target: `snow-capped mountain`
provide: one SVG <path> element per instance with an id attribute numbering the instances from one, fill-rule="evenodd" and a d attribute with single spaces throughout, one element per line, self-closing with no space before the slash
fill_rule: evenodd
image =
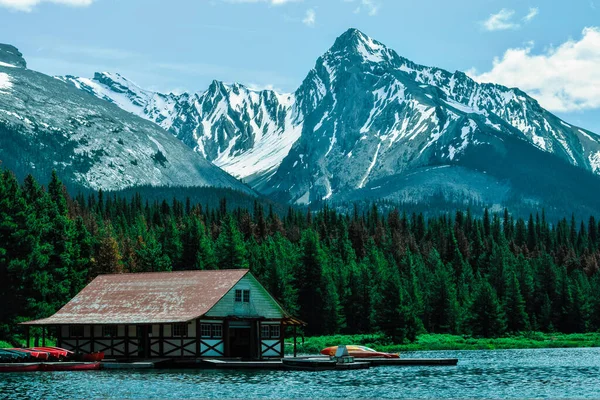
<path id="1" fill-rule="evenodd" d="M 592 174 L 600 174 L 600 137 L 563 121 L 541 107 L 538 102 L 520 90 L 493 84 L 479 84 L 461 72 L 452 73 L 442 69 L 415 64 L 357 30 L 350 29 L 338 38 L 330 49 L 320 58 L 294 94 L 278 94 L 272 91 L 254 91 L 239 85 L 225 85 L 215 81 L 205 93 L 166 95 L 143 90 L 116 74 L 98 74 L 92 79 L 64 77 L 65 81 L 160 125 L 208 159 L 235 176 L 244 178 L 257 189 L 276 198 L 299 204 L 325 200 L 349 200 L 369 198 L 385 198 L 414 202 L 437 193 L 494 204 L 503 204 L 507 199 L 517 197 L 532 204 L 541 204 L 554 185 L 578 180 L 598 185 Z M 568 182 L 555 181 L 562 173 Z"/>
<path id="2" fill-rule="evenodd" d="M 54 168 L 67 183 L 82 187 L 115 190 L 141 185 L 168 186 L 215 186 L 235 189 L 251 194 L 255 192 L 209 162 L 157 125 L 122 110 L 118 107 L 88 94 L 52 77 L 27 69 L 25 60 L 14 46 L 0 44 L 0 160 L 3 166 L 15 171 L 20 176 L 31 172 L 38 179 L 45 182 Z"/>
<path id="3" fill-rule="evenodd" d="M 405 201 L 418 199 L 423 188 L 412 188 L 399 196 L 397 184 L 421 169 L 432 166 L 462 166 L 468 161 L 468 156 L 488 153 L 490 157 L 504 155 L 515 138 L 531 142 L 531 151 L 541 150 L 589 171 L 600 173 L 600 137 L 567 124 L 545 110 L 534 100 L 521 91 L 491 84 L 478 84 L 463 73 L 450 73 L 444 70 L 417 65 L 399 56 L 392 50 L 356 30 L 350 30 L 337 39 L 333 47 L 322 56 L 296 93 L 298 99 L 305 93 L 319 92 L 313 111 L 306 114 L 302 135 L 270 181 L 266 192 L 283 195 L 293 202 L 304 203 L 331 198 L 344 199 L 352 196 L 353 191 L 368 188 L 376 191 L 379 196 L 388 196 L 390 186 L 395 182 L 394 198 Z M 481 185 L 466 185 L 458 190 L 479 199 L 495 202 L 496 195 L 489 199 Z M 456 190 L 455 184 L 440 183 L 435 185 L 427 184 L 431 189 Z M 469 168 L 485 172 L 487 159 Z M 517 154 L 512 154 L 516 163 L 520 162 Z"/>
<path id="4" fill-rule="evenodd" d="M 118 74 L 96 73 L 93 79 L 68 76 L 59 78 L 100 98 L 110 101 L 125 110 L 152 121 L 171 132 L 182 141 L 213 163 L 233 175 L 256 185 L 273 174 L 301 133 L 304 115 L 298 109 L 294 94 L 279 94 L 271 90 L 255 91 L 241 85 L 228 85 L 214 80 L 205 93 L 163 94 L 144 90 Z"/>

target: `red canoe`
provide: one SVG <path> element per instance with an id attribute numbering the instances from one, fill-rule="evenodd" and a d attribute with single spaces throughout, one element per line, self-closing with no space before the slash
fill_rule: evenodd
<path id="1" fill-rule="evenodd" d="M 32 357 L 35 358 L 42 360 L 48 360 L 48 359 L 50 355 L 47 351 L 39 351 L 28 349 L 16 348 L 12 348 L 14 349 L 6 349 L 8 350 L 17 351 L 27 353 Z"/>
<path id="2" fill-rule="evenodd" d="M 41 371 L 83 371 L 98 370 L 102 367 L 100 362 L 89 363 L 69 362 L 61 362 L 57 363 L 45 363 L 41 364 Z"/>
<path id="3" fill-rule="evenodd" d="M 30 350 L 44 352 L 48 353 L 50 356 L 56 359 L 61 359 L 67 356 L 67 354 L 66 350 L 52 348 L 46 347 L 33 347 L 35 348 L 30 348 Z"/>
<path id="4" fill-rule="evenodd" d="M 400 357 L 398 353 L 391 353 L 379 352 L 365 346 L 351 345 L 346 346 L 348 351 L 348 355 L 357 358 L 398 358 Z M 334 346 L 323 349 L 321 352 L 321 354 L 329 356 L 335 356 L 338 346 Z"/>
<path id="5" fill-rule="evenodd" d="M 0 372 L 8 372 L 6 373 L 15 372 L 30 372 L 39 371 L 41 364 L 37 363 L 0 363 Z"/>
<path id="6" fill-rule="evenodd" d="M 65 356 L 70 356 L 74 354 L 74 352 L 73 351 L 62 348 L 50 346 L 46 346 L 46 348 L 58 350 L 65 353 Z"/>
<path id="7" fill-rule="evenodd" d="M 88 362 L 95 362 L 104 360 L 105 354 L 104 352 L 94 352 L 96 353 L 85 354 L 83 355 L 82 360 Z"/>

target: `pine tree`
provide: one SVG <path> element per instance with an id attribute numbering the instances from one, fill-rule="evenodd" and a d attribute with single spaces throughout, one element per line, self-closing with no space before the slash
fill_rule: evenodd
<path id="1" fill-rule="evenodd" d="M 395 343 L 401 343 L 407 339 L 411 341 L 415 340 L 419 325 L 409 294 L 402 285 L 398 271 L 394 268 L 389 268 L 382 277 L 383 281 L 378 284 L 378 289 L 374 295 L 375 303 L 373 308 L 375 315 L 374 321 L 377 327 Z"/>
<path id="2" fill-rule="evenodd" d="M 233 218 L 229 217 L 223 221 L 223 228 L 216 244 L 216 253 L 219 269 L 247 269 L 249 266 L 246 256 L 247 252 L 240 233 Z"/>
<path id="3" fill-rule="evenodd" d="M 528 316 L 525 309 L 525 302 L 520 289 L 520 284 L 515 272 L 512 269 L 506 272 L 506 279 L 504 301 L 504 308 L 506 319 L 508 332 L 521 332 L 529 329 Z"/>
<path id="4" fill-rule="evenodd" d="M 205 232 L 200 239 L 198 250 L 196 256 L 196 268 L 202 270 L 212 270 L 217 269 L 217 260 L 213 244 L 208 235 Z"/>
<path id="5" fill-rule="evenodd" d="M 122 271 L 121 255 L 119 251 L 118 244 L 112 235 L 112 230 L 108 225 L 98 244 L 98 249 L 94 258 L 93 271 L 94 276 L 100 274 L 108 274 L 121 273 Z"/>
<path id="6" fill-rule="evenodd" d="M 155 234 L 151 231 L 149 231 L 145 239 L 140 236 L 138 239 L 136 253 L 137 258 L 136 263 L 141 272 L 153 272 L 172 271 L 172 265 L 169 257 L 163 252 L 162 245 L 157 240 Z"/>
<path id="7" fill-rule="evenodd" d="M 300 309 L 300 318 L 304 320 L 308 325 L 306 329 L 308 334 L 317 334 L 323 332 L 323 326 L 322 313 L 324 309 L 324 295 L 322 288 L 323 269 L 325 269 L 326 257 L 320 245 L 318 235 L 313 229 L 309 228 L 304 233 L 300 245 L 300 260 L 296 273 L 295 279 L 298 290 L 298 302 Z"/>
<path id="8" fill-rule="evenodd" d="M 471 331 L 473 335 L 487 338 L 500 336 L 505 332 L 506 328 L 505 316 L 495 291 L 488 282 L 482 279 L 477 285 L 473 295 L 473 299 L 469 309 L 469 314 L 466 320 L 466 325 Z"/>
<path id="9" fill-rule="evenodd" d="M 457 329 L 459 307 L 456 295 L 456 288 L 450 268 L 444 265 L 436 251 L 434 249 L 430 254 L 429 261 L 432 265 L 433 273 L 426 292 L 425 303 L 425 318 L 426 326 L 431 333 L 454 333 Z"/>
<path id="10" fill-rule="evenodd" d="M 182 270 L 188 268 L 186 265 L 182 264 L 183 252 L 183 245 L 179 228 L 174 218 L 168 217 L 165 221 L 163 234 L 162 237 L 162 247 L 164 252 L 169 258 L 173 270 Z"/>

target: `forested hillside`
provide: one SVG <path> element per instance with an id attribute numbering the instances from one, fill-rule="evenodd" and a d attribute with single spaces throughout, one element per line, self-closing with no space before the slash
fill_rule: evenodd
<path id="1" fill-rule="evenodd" d="M 447 332 L 489 337 L 526 330 L 573 332 L 600 330 L 600 224 L 592 217 L 583 223 L 572 218 L 549 222 L 542 211 L 526 220 L 512 218 L 510 213 L 473 218 L 468 210 L 430 218 L 395 210 L 383 216 L 375 206 L 367 212 L 342 215 L 326 207 L 306 212 L 290 208 L 285 218 L 257 203 L 252 209 L 228 209 L 225 201 L 213 209 L 197 203 L 170 199 L 149 202 L 138 194 L 126 198 L 103 194 L 70 196 L 55 173 L 46 190 L 30 176 L 20 183 L 10 171 L 0 171 L 0 333 L 0 339 L 11 339 L 19 333 L 17 322 L 51 315 L 98 274 L 193 269 L 248 268 L 287 309 L 308 323 L 305 334 L 358 333 L 381 331 L 398 341 L 413 338 L 418 332 Z"/>

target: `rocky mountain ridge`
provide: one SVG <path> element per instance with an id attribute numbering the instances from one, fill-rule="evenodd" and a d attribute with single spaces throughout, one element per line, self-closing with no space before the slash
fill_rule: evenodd
<path id="1" fill-rule="evenodd" d="M 32 173 L 42 182 L 49 178 L 51 170 L 57 170 L 63 179 L 75 186 L 93 189 L 117 190 L 138 185 L 167 186 L 213 186 L 230 188 L 254 195 L 254 191 L 212 164 L 158 126 L 73 87 L 52 77 L 27 69 L 25 60 L 15 47 L 7 45 L 0 45 L 0 158 L 2 165 L 14 171 L 20 176 Z"/>

